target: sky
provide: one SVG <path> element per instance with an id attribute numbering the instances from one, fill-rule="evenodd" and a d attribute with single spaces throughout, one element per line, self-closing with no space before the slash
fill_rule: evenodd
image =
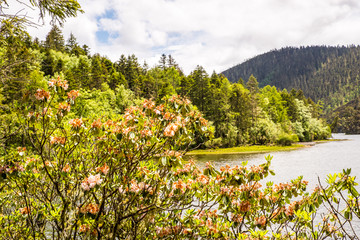
<path id="1" fill-rule="evenodd" d="M 356 0 L 80 0 L 79 2 L 85 12 L 77 17 L 68 19 L 61 30 L 67 40 L 71 32 L 75 35 L 79 43 L 88 45 L 92 53 L 98 53 L 114 61 L 118 60 L 122 54 L 127 55 L 135 54 L 141 64 L 145 61 L 151 67 L 157 64 L 162 54 L 171 55 L 187 75 L 199 65 L 205 68 L 208 73 L 215 71 L 219 73 L 259 54 L 289 46 L 296 47 L 314 45 L 360 45 L 360 1 Z M 28 28 L 30 34 L 44 40 L 51 27 L 45 18 L 46 25 L 35 28 Z M 9 0 L 10 8 L 17 5 L 15 0 Z"/>

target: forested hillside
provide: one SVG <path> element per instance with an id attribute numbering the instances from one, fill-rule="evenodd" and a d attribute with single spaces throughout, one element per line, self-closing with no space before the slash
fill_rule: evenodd
<path id="1" fill-rule="evenodd" d="M 301 89 L 306 97 L 310 97 L 315 102 L 321 101 L 324 105 L 325 112 L 329 112 L 333 109 L 346 103 L 357 97 L 359 93 L 360 57 L 360 47 L 351 46 L 343 47 L 312 46 L 308 47 L 294 48 L 290 47 L 272 51 L 258 56 L 225 71 L 222 73 L 232 82 L 237 82 L 240 78 L 246 79 L 252 74 L 259 80 L 259 86 L 271 85 L 281 89 Z"/>

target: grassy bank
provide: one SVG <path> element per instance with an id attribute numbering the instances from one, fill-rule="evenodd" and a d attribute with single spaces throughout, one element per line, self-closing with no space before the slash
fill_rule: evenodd
<path id="1" fill-rule="evenodd" d="M 211 154 L 238 154 L 245 153 L 243 154 L 256 153 L 272 152 L 277 151 L 286 151 L 293 150 L 305 147 L 305 145 L 301 144 L 295 144 L 291 146 L 269 146 L 263 145 L 245 146 L 229 148 L 210 149 L 202 150 L 195 150 L 188 153 L 186 154 L 188 155 L 192 155 Z"/>

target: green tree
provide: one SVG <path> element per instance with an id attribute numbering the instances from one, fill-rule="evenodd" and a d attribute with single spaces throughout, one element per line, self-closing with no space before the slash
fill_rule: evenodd
<path id="1" fill-rule="evenodd" d="M 100 55 L 96 54 L 92 57 L 91 62 L 91 70 L 90 68 L 91 74 L 91 81 L 89 85 L 89 89 L 93 89 L 93 88 L 97 89 L 101 89 L 102 84 L 106 82 L 107 82 L 107 77 L 108 73 L 107 69 L 105 65 L 101 60 L 101 59 Z"/>
<path id="2" fill-rule="evenodd" d="M 54 25 L 48 34 L 47 33 L 46 39 L 44 45 L 46 49 L 51 49 L 59 51 L 63 51 L 65 48 L 65 43 L 64 38 L 62 34 L 62 32 L 58 26 Z"/>
<path id="3" fill-rule="evenodd" d="M 190 93 L 191 99 L 194 105 L 196 105 L 202 113 L 203 112 L 206 116 L 208 109 L 208 103 L 211 97 L 210 92 L 210 79 L 204 68 L 200 66 L 195 67 L 197 68 L 188 76 L 193 79 L 192 80 L 191 92 Z"/>

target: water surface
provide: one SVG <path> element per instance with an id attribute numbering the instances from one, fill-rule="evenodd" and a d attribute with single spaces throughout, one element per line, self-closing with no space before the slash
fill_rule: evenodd
<path id="1" fill-rule="evenodd" d="M 289 181 L 301 175 L 305 180 L 309 181 L 309 187 L 314 187 L 318 181 L 318 176 L 325 184 L 325 179 L 328 174 L 332 174 L 340 172 L 344 169 L 351 168 L 353 176 L 360 178 L 360 135 L 333 134 L 333 138 L 342 140 L 349 139 L 346 141 L 335 141 L 318 143 L 314 146 L 299 149 L 291 151 L 287 151 L 255 154 L 230 154 L 208 155 L 197 155 L 193 156 L 196 162 L 200 167 L 205 165 L 209 160 L 217 169 L 226 164 L 232 166 L 239 165 L 244 161 L 248 161 L 248 165 L 257 165 L 265 162 L 265 156 L 269 155 L 273 156 L 271 167 L 275 172 L 276 176 L 269 176 L 266 181 L 272 181 L 276 183 Z"/>

